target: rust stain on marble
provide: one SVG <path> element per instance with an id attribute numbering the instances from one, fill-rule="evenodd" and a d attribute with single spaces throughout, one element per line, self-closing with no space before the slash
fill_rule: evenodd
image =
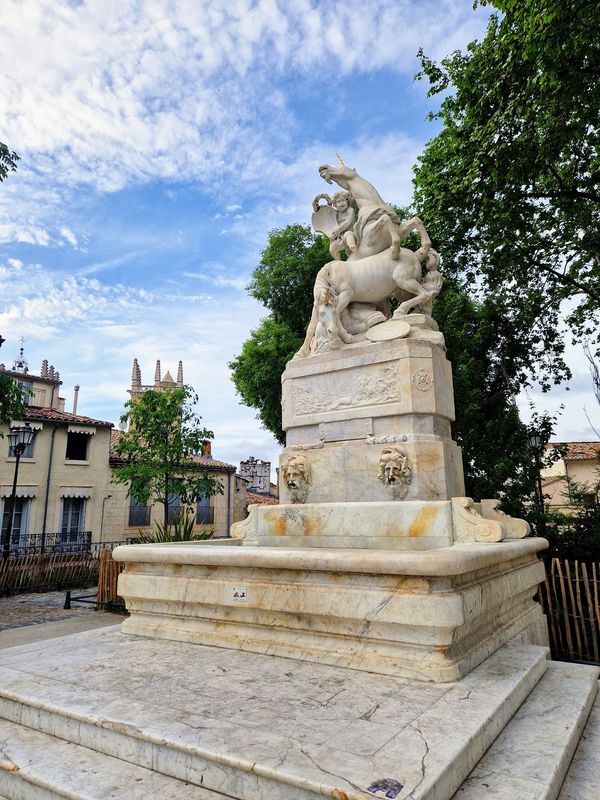
<path id="1" fill-rule="evenodd" d="M 346 791 L 334 788 L 332 792 L 332 796 L 333 800 L 349 800 L 349 796 Z"/>
<path id="2" fill-rule="evenodd" d="M 6 757 L 0 755 L 0 769 L 9 772 L 16 772 L 20 770 L 19 766 Z"/>
<path id="3" fill-rule="evenodd" d="M 421 509 L 409 527 L 409 537 L 421 537 L 427 534 L 439 511 L 434 507 L 426 507 Z"/>
<path id="4" fill-rule="evenodd" d="M 268 522 L 271 528 L 272 535 L 277 536 L 283 536 L 287 534 L 287 522 L 286 518 L 282 515 L 273 515 L 268 518 Z"/>
<path id="5" fill-rule="evenodd" d="M 308 536 L 314 535 L 318 530 L 319 521 L 313 517 L 304 516 L 302 520 L 303 531 L 303 535 Z"/>

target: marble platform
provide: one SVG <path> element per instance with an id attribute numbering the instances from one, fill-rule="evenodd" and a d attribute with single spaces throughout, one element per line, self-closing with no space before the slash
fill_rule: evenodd
<path id="1" fill-rule="evenodd" d="M 122 625 L 126 633 L 233 648 L 426 681 L 444 681 L 460 679 L 491 654 L 515 638 L 533 644 L 547 645 L 546 623 L 539 605 L 532 600 L 545 569 L 536 554 L 547 545 L 545 540 L 531 538 L 497 543 L 467 543 L 421 552 L 402 552 L 362 549 L 290 548 L 254 546 L 227 547 L 177 544 L 118 546 L 113 557 L 126 565 L 117 585 L 131 615 Z"/>
<path id="2" fill-rule="evenodd" d="M 459 682 L 433 684 L 228 649 L 128 636 L 115 627 L 10 649 L 0 653 L 0 796 L 13 800 L 48 800 L 60 797 L 80 800 L 179 798 L 255 800 L 307 800 L 320 797 L 345 800 L 387 797 L 376 785 L 382 780 L 397 800 L 440 800 L 480 798 L 555 800 L 596 694 L 598 669 L 548 663 L 546 648 L 517 644 L 501 649 Z"/>

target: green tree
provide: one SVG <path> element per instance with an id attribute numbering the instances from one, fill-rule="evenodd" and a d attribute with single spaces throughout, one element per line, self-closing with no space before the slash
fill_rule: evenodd
<path id="1" fill-rule="evenodd" d="M 560 316 L 565 310 L 567 324 L 575 337 L 597 336 L 600 301 L 600 161 L 598 156 L 600 91 L 600 21 L 596 4 L 585 0 L 566 3 L 562 0 L 497 0 L 492 3 L 501 13 L 492 15 L 483 41 L 470 43 L 466 53 L 456 52 L 436 64 L 420 52 L 422 70 L 417 77 L 430 80 L 429 94 L 443 97 L 438 112 L 430 115 L 442 121 L 442 131 L 428 143 L 415 172 L 415 206 L 443 257 L 443 271 L 502 301 L 503 312 L 521 342 L 519 381 L 534 373 L 545 387 L 570 375 L 564 360 Z"/>
<path id="2" fill-rule="evenodd" d="M 116 455 L 122 460 L 122 465 L 114 469 L 113 481 L 128 484 L 128 496 L 133 496 L 138 503 L 147 504 L 150 499 L 163 505 L 163 523 L 167 526 L 169 508 L 178 496 L 183 507 L 195 504 L 202 495 L 209 496 L 223 492 L 223 486 L 199 464 L 195 456 L 202 453 L 203 441 L 214 438 L 212 431 L 202 428 L 199 417 L 192 410 L 199 397 L 187 386 L 182 388 L 148 391 L 126 404 L 127 411 L 121 419 L 129 424 L 129 431 L 121 433 L 115 448 Z"/>
<path id="3" fill-rule="evenodd" d="M 22 391 L 15 380 L 11 376 L 0 373 L 0 424 L 5 424 L 14 419 L 19 419 L 24 413 L 23 395 Z M 0 437 L 4 436 L 0 431 Z"/>
<path id="4" fill-rule="evenodd" d="M 4 144 L 0 141 L 0 182 L 6 179 L 9 171 L 16 171 L 17 167 L 16 162 L 21 159 L 16 152 L 12 151 Z"/>

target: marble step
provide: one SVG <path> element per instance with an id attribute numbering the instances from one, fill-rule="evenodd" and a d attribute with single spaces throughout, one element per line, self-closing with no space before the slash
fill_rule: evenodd
<path id="1" fill-rule="evenodd" d="M 546 672 L 531 694 L 455 795 L 453 800 L 479 800 L 483 797 L 490 800 L 556 800 L 596 697 L 599 668 L 555 662 L 550 662 Z"/>
<path id="2" fill-rule="evenodd" d="M 574 757 L 559 795 L 559 800 L 598 800 L 600 796 L 600 692 L 591 712 Z"/>
<path id="3" fill-rule="evenodd" d="M 432 684 L 308 662 L 192 644 L 130 636 L 111 628 L 0 651 L 0 717 L 157 772 L 205 787 L 237 800 L 313 800 L 318 797 L 364 800 L 379 796 L 368 789 L 384 779 L 403 785 L 396 800 L 449 800 L 540 680 L 547 668 L 547 648 L 516 644 L 499 650 L 459 683 Z"/>
<path id="4" fill-rule="evenodd" d="M 203 788 L 126 762 L 4 720 L 0 721 L 0 800 L 96 800 L 210 800 L 223 800 L 223 796 Z"/>

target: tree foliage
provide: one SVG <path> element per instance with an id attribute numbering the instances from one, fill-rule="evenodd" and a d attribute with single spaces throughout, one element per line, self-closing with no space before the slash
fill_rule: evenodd
<path id="1" fill-rule="evenodd" d="M 19 419 L 24 413 L 23 392 L 16 382 L 11 376 L 0 373 L 0 424 L 5 424 L 14 419 Z"/>
<path id="2" fill-rule="evenodd" d="M 490 294 L 503 298 L 503 310 L 521 342 L 519 378 L 534 373 L 545 387 L 570 375 L 563 358 L 560 311 L 566 308 L 566 322 L 575 336 L 598 336 L 597 322 L 600 309 L 600 163 L 598 154 L 600 93 L 600 19 L 595 2 L 553 0 L 497 0 L 492 4 L 503 13 L 492 15 L 483 41 L 470 43 L 465 54 L 457 51 L 437 64 L 420 52 L 422 69 L 417 77 L 430 80 L 430 95 L 442 95 L 439 111 L 431 116 L 442 121 L 442 131 L 429 142 L 419 160 L 415 176 L 415 201 L 418 212 L 443 256 L 443 270 Z"/>
<path id="3" fill-rule="evenodd" d="M 223 488 L 219 481 L 208 474 L 195 457 L 202 453 L 203 441 L 213 438 L 213 432 L 201 427 L 201 418 L 194 413 L 193 408 L 199 397 L 187 386 L 182 388 L 148 391 L 125 404 L 127 411 L 121 419 L 129 424 L 129 429 L 121 434 L 115 447 L 115 451 L 123 464 L 113 470 L 114 482 L 128 484 L 128 496 L 132 496 L 138 503 L 147 504 L 150 499 L 163 505 L 163 524 L 167 526 L 169 505 L 173 505 L 175 497 L 179 497 L 182 506 L 194 505 L 201 496 L 209 496 L 223 492 Z"/>
<path id="4" fill-rule="evenodd" d="M 533 414 L 531 423 L 527 425 L 521 420 L 515 400 L 515 394 L 522 379 L 519 354 L 522 343 L 515 337 L 506 317 L 506 298 L 499 295 L 488 295 L 481 301 L 473 299 L 461 284 L 450 277 L 434 302 L 433 314 L 445 338 L 448 358 L 452 365 L 456 420 L 453 426 L 453 436 L 462 449 L 467 495 L 478 499 L 500 497 L 507 512 L 522 516 L 527 513 L 528 502 L 534 493 L 537 469 L 543 446 L 551 436 L 553 419 L 546 415 Z M 538 452 L 531 450 L 530 437 L 533 431 L 541 438 Z"/>
<path id="5" fill-rule="evenodd" d="M 16 171 L 17 167 L 16 163 L 20 158 L 16 152 L 12 151 L 4 144 L 0 141 L 0 183 L 7 178 L 9 171 Z"/>

